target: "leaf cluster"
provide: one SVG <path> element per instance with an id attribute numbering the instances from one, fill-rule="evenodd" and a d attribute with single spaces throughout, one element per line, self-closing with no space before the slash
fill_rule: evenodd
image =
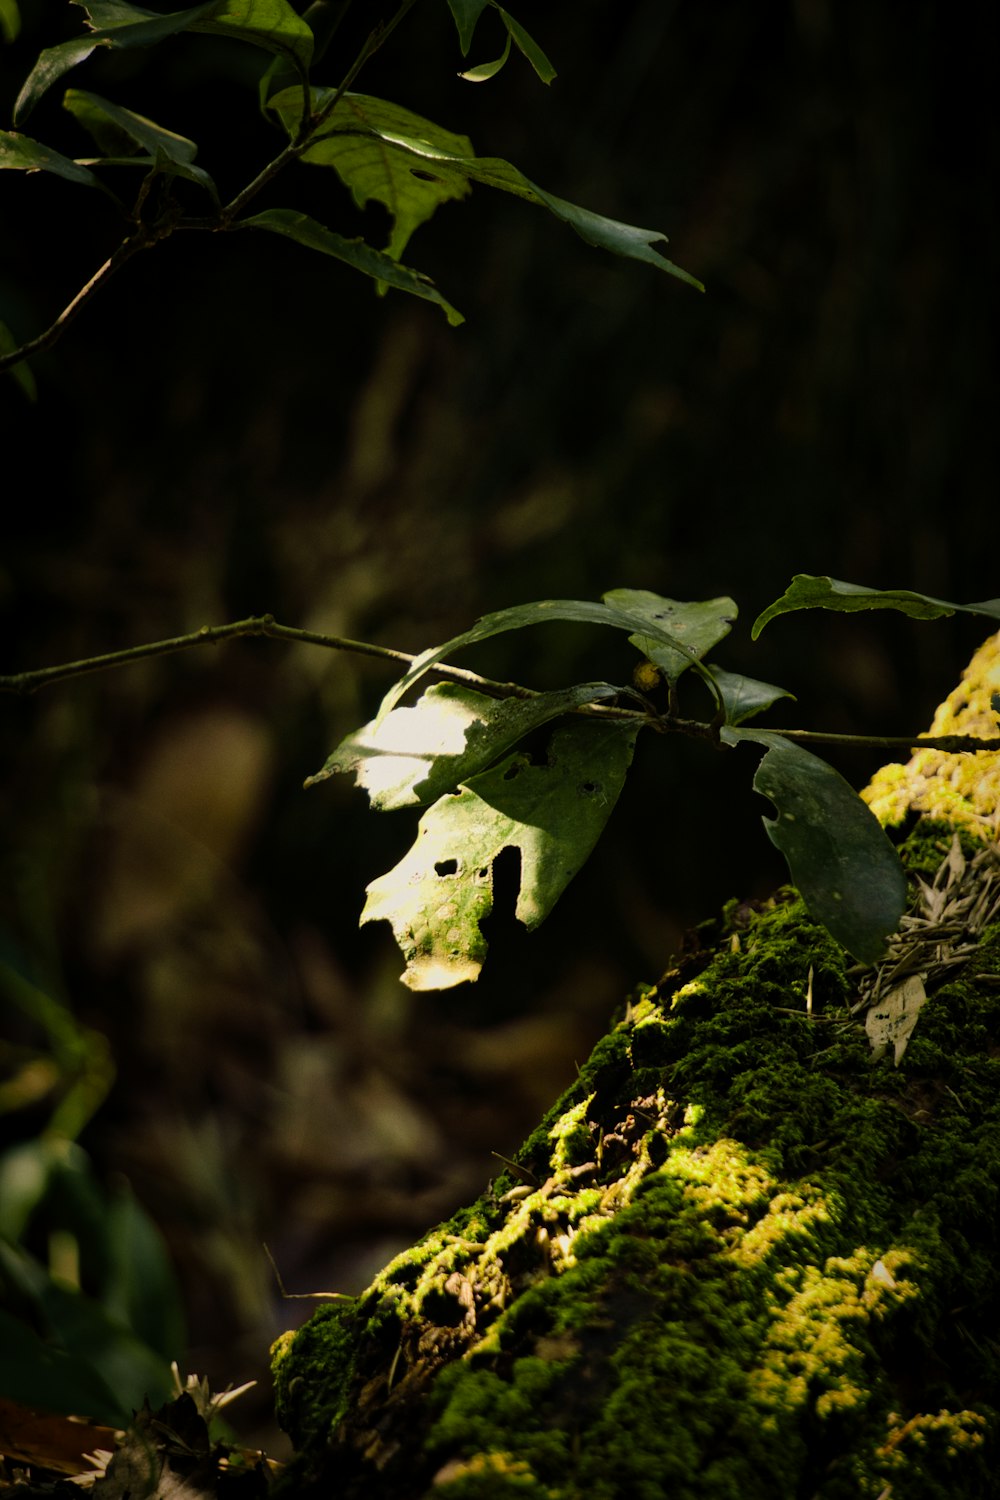
<path id="1" fill-rule="evenodd" d="M 122 0 L 70 0 L 83 12 L 85 32 L 43 50 L 17 96 L 12 129 L 0 131 L 0 169 L 47 173 L 107 195 L 119 209 L 127 235 L 115 254 L 44 334 L 22 343 L 0 323 L 0 369 L 12 368 L 29 396 L 34 390 L 23 359 L 54 342 L 71 316 L 135 252 L 183 230 L 272 233 L 343 263 L 373 280 L 380 295 L 393 288 L 437 305 L 453 325 L 464 317 L 424 273 L 401 260 L 412 235 L 444 204 L 466 198 L 476 183 L 544 208 L 593 246 L 650 265 L 700 289 L 702 284 L 661 254 L 665 235 L 608 218 L 548 192 L 502 158 L 477 155 L 471 141 L 400 104 L 355 91 L 356 77 L 416 2 L 402 0 L 392 17 L 377 25 L 353 60 L 341 60 L 339 82 L 323 83 L 314 77 L 317 67 L 337 67 L 336 33 L 346 8 L 317 0 L 300 15 L 289 0 L 213 0 L 165 14 Z M 259 81 L 257 105 L 278 136 L 275 153 L 228 203 L 223 203 L 213 174 L 199 162 L 200 145 L 170 127 L 87 89 L 66 87 L 62 106 L 93 142 L 90 154 L 68 155 L 23 130 L 38 102 L 98 50 L 141 51 L 189 33 L 222 37 L 270 55 Z M 381 247 L 320 222 L 290 202 L 249 213 L 250 205 L 263 189 L 295 162 L 332 171 L 359 206 L 380 204 L 391 221 L 388 241 Z M 461 76 L 478 83 L 496 75 L 515 49 L 547 84 L 556 74 L 547 56 L 522 25 L 494 0 L 447 0 L 464 57 L 487 9 L 498 16 L 507 42 L 499 59 L 464 70 Z M 227 132 L 240 128 L 227 110 Z"/>
<path id="2" fill-rule="evenodd" d="M 416 990 L 439 989 L 478 978 L 488 948 L 481 925 L 493 908 L 493 863 L 506 847 L 520 854 L 520 886 L 515 915 L 530 929 L 541 923 L 591 852 L 622 790 L 640 729 L 685 733 L 727 748 L 749 743 L 764 749 L 752 786 L 774 804 L 776 816 L 762 820 L 812 913 L 861 963 L 874 964 L 903 914 L 908 895 L 897 851 L 870 810 L 838 772 L 798 742 L 800 732 L 746 726 L 788 691 L 721 668 L 705 660 L 737 620 L 737 607 L 730 597 L 685 603 L 642 590 L 615 589 L 598 602 L 547 599 L 486 615 L 468 631 L 420 655 L 386 695 L 374 720 L 346 738 L 307 785 L 350 772 L 378 811 L 423 807 L 415 843 L 399 864 L 370 884 L 361 921 L 388 920 L 406 960 L 403 981 Z M 430 686 L 412 707 L 400 707 L 403 696 L 455 652 L 494 636 L 549 621 L 599 624 L 625 631 L 643 658 L 637 680 L 647 689 L 663 683 L 663 705 L 635 686 L 586 683 L 551 692 L 500 698 L 452 682 Z M 777 616 L 809 607 L 843 611 L 891 608 L 923 620 L 962 611 L 1000 620 L 1000 599 L 962 606 L 904 591 L 876 591 L 824 577 L 797 576 L 785 594 L 758 616 L 752 637 Z M 711 720 L 682 719 L 678 711 L 677 682 L 689 670 L 701 678 L 715 702 Z"/>

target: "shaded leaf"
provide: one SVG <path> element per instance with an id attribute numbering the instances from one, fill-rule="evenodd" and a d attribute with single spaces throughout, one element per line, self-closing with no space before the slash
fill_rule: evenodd
<path id="1" fill-rule="evenodd" d="M 466 81 L 477 82 L 485 81 L 497 75 L 509 59 L 511 48 L 511 36 L 508 34 L 503 52 L 499 58 L 492 62 L 479 65 L 463 72 L 459 76 Z"/>
<path id="2" fill-rule="evenodd" d="M 272 209 L 237 222 L 234 227 L 262 229 L 285 236 L 304 246 L 340 260 L 365 274 L 441 307 L 451 325 L 456 326 L 465 319 L 437 290 L 427 277 L 397 262 L 360 239 L 349 240 L 337 234 L 306 215 L 290 209 Z"/>
<path id="3" fill-rule="evenodd" d="M 106 1215 L 105 1233 L 109 1260 L 101 1295 L 102 1305 L 110 1318 L 133 1331 L 138 1339 L 165 1362 L 179 1359 L 186 1345 L 184 1318 L 178 1284 L 162 1235 L 126 1185 L 112 1199 Z"/>
<path id="4" fill-rule="evenodd" d="M 736 725 L 757 715 L 781 698 L 788 698 L 794 701 L 795 695 L 786 690 L 771 684 L 720 669 L 713 664 L 709 668 L 721 695 L 727 724 Z"/>
<path id="5" fill-rule="evenodd" d="M 99 181 L 88 168 L 42 144 L 20 133 L 0 131 L 0 168 L 29 171 L 45 171 L 84 185 L 100 187 Z"/>
<path id="6" fill-rule="evenodd" d="M 128 156 L 138 147 L 144 147 L 160 169 L 188 179 L 205 188 L 218 201 L 215 185 L 208 173 L 193 164 L 198 150 L 194 142 L 162 127 L 142 116 L 86 91 L 67 89 L 63 99 L 64 106 L 92 136 L 99 148 L 110 157 Z"/>
<path id="7" fill-rule="evenodd" d="M 460 46 L 463 56 L 468 54 L 478 20 L 487 6 L 490 0 L 447 0 L 459 34 Z"/>
<path id="8" fill-rule="evenodd" d="M 32 401 L 37 400 L 37 387 L 34 376 L 27 361 L 23 359 L 20 363 L 10 366 L 7 372 L 21 387 L 25 395 Z M 6 355 L 15 352 L 20 345 L 6 324 L 0 321 L 0 355 Z M 0 154 L 2 154 L 2 135 L 0 135 Z"/>
<path id="9" fill-rule="evenodd" d="M 19 8 L 16 0 L 0 0 L 0 36 L 7 43 L 12 43 L 19 34 L 21 24 Z"/>
<path id="10" fill-rule="evenodd" d="M 778 817 L 762 819 L 769 836 L 785 857 L 794 882 L 810 910 L 838 942 L 863 963 L 875 963 L 889 935 L 896 930 L 906 904 L 906 880 L 897 853 L 875 817 L 841 775 L 823 761 L 773 731 L 723 727 L 721 740 L 731 745 L 750 740 L 767 748 L 754 777 L 753 788 L 774 802 Z"/>
<path id="11" fill-rule="evenodd" d="M 383 700 L 375 722 L 380 723 L 410 687 L 436 664 L 463 648 L 502 633 L 552 621 L 563 621 L 597 624 L 630 631 L 652 641 L 657 647 L 667 646 L 689 661 L 712 686 L 712 676 L 691 651 L 660 622 L 669 612 L 666 607 L 673 603 L 647 591 L 612 591 L 604 596 L 607 601 L 617 592 L 631 596 L 628 607 L 582 600 L 547 600 L 519 605 L 483 616 L 473 627 L 440 646 L 429 649 L 417 657 L 402 679 L 391 688 Z"/>
<path id="12" fill-rule="evenodd" d="M 602 595 L 604 601 L 612 606 L 641 611 L 660 623 L 687 651 L 681 651 L 652 637 L 637 634 L 630 636 L 630 643 L 658 666 L 669 680 L 674 681 L 692 664 L 692 656 L 700 659 L 703 655 L 728 634 L 738 614 L 738 608 L 732 598 L 722 597 L 713 600 L 687 603 L 661 597 L 646 590 L 618 589 Z"/>
<path id="13" fill-rule="evenodd" d="M 43 50 L 18 96 L 14 110 L 14 122 L 27 116 L 41 97 L 56 80 L 85 59 L 99 46 L 125 48 L 151 45 L 187 29 L 218 6 L 220 0 L 208 0 L 208 3 L 167 15 L 159 15 L 123 5 L 83 7 L 109 18 L 108 12 L 114 10 L 112 24 L 101 27 L 82 37 L 73 38 Z M 125 19 L 125 12 L 138 16 L 138 20 Z"/>
<path id="14" fill-rule="evenodd" d="M 355 773 L 357 785 L 367 790 L 373 808 L 385 811 L 412 805 L 427 805 L 484 769 L 527 734 L 584 703 L 616 695 L 610 684 L 587 684 L 526 699 L 495 699 L 457 684 L 445 683 L 432 686 L 413 708 L 396 709 L 383 720 L 370 723 L 344 739 L 319 772 L 305 783 L 307 787 L 338 773 Z"/>
<path id="15" fill-rule="evenodd" d="M 403 192 L 401 203 L 404 217 L 398 233 L 403 244 L 415 225 L 429 217 L 439 202 L 463 195 L 467 181 L 474 181 L 543 206 L 577 232 L 586 242 L 619 255 L 648 263 L 703 291 L 703 285 L 653 247 L 666 241 L 666 235 L 613 220 L 548 194 L 502 158 L 476 157 L 465 137 L 452 137 L 462 145 L 445 145 L 443 137 L 451 134 L 397 106 L 363 95 L 346 94 L 340 99 L 302 159 L 335 167 L 354 192 L 384 203 L 393 214 L 392 195 Z M 272 101 L 291 136 L 296 135 L 301 114 L 301 98 L 298 88 L 282 91 Z M 352 135 L 367 143 L 359 147 L 356 164 L 339 140 L 327 151 L 325 141 L 338 135 Z M 330 90 L 312 90 L 314 111 L 334 96 Z M 400 116 L 400 127 L 379 123 L 384 111 Z M 404 186 L 404 173 L 425 185 L 422 193 L 411 184 Z M 390 245 L 398 244 L 395 229 Z"/>
<path id="16" fill-rule="evenodd" d="M 501 7 L 497 6 L 498 11 L 511 38 L 528 61 L 541 81 L 547 84 L 551 83 L 558 74 L 545 53 L 520 23 Z"/>
<path id="17" fill-rule="evenodd" d="M 906 590 L 875 590 L 823 576 L 799 574 L 794 576 L 786 592 L 759 615 L 752 628 L 751 636 L 755 640 L 767 624 L 777 616 L 802 609 L 820 608 L 843 612 L 876 609 L 894 609 L 914 618 L 931 619 L 949 616 L 956 612 L 970 613 L 1000 620 L 1000 599 L 963 606 Z"/>
<path id="18" fill-rule="evenodd" d="M 0 1308 L 0 1394 L 23 1405 L 75 1416 L 86 1417 L 118 1427 L 127 1424 L 130 1413 L 100 1374 L 86 1358 L 71 1354 L 42 1340 L 32 1328 Z"/>
<path id="19" fill-rule="evenodd" d="M 553 730 L 546 764 L 535 765 L 518 752 L 435 803 L 421 818 L 416 842 L 397 867 L 370 884 L 361 923 L 387 919 L 407 962 L 402 981 L 415 990 L 441 989 L 477 979 L 488 949 L 480 925 L 493 908 L 493 862 L 507 846 L 520 850 L 520 888 L 515 910 L 519 920 L 531 929 L 540 924 L 591 852 L 615 804 L 631 760 L 637 728 L 629 724 L 566 720 Z"/>

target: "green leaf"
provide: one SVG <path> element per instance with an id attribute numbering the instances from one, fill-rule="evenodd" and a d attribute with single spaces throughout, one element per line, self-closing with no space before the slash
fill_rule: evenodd
<path id="1" fill-rule="evenodd" d="M 464 321 L 463 317 L 437 290 L 429 278 L 397 262 L 360 239 L 349 240 L 335 233 L 303 213 L 287 209 L 272 209 L 249 218 L 238 221 L 234 228 L 257 228 L 280 234 L 304 246 L 341 260 L 374 279 L 438 305 L 445 313 L 450 324 L 456 326 Z"/>
<path id="2" fill-rule="evenodd" d="M 788 698 L 794 701 L 795 695 L 786 690 L 768 683 L 723 670 L 712 664 L 709 669 L 720 692 L 725 713 L 726 724 L 736 725 L 762 712 L 780 698 Z"/>
<path id="3" fill-rule="evenodd" d="M 440 646 L 428 650 L 418 656 L 402 679 L 393 686 L 384 698 L 374 723 L 381 723 L 409 688 L 432 667 L 458 650 L 502 633 L 552 621 L 591 623 L 630 631 L 649 639 L 657 646 L 667 646 L 689 661 L 715 692 L 712 675 L 685 644 L 661 623 L 669 614 L 669 608 L 674 602 L 647 591 L 612 591 L 604 596 L 607 601 L 617 593 L 630 596 L 630 607 L 579 600 L 545 600 L 516 606 L 484 616 L 470 629 Z"/>
<path id="4" fill-rule="evenodd" d="M 1000 598 L 964 606 L 905 590 L 875 590 L 822 576 L 800 574 L 794 576 L 786 592 L 759 615 L 752 628 L 752 638 L 756 639 L 767 624 L 775 617 L 801 609 L 820 608 L 843 612 L 877 609 L 894 609 L 917 619 L 933 619 L 949 616 L 956 612 L 970 613 L 1000 620 Z"/>
<path id="5" fill-rule="evenodd" d="M 360 208 L 373 200 L 385 206 L 394 222 L 386 253 L 398 260 L 415 228 L 429 219 L 441 203 L 466 197 L 470 190 L 467 175 L 447 164 L 427 171 L 422 153 L 425 148 L 446 161 L 473 155 L 471 142 L 396 104 L 362 95 L 348 94 L 341 99 L 323 125 L 316 141 L 300 157 L 307 163 L 334 168 Z M 297 86 L 277 93 L 268 104 L 278 115 L 291 139 L 297 134 L 302 110 L 302 90 Z M 311 92 L 313 110 L 320 110 L 333 95 L 332 90 L 316 89 Z"/>
<path id="6" fill-rule="evenodd" d="M 441 202 L 463 196 L 471 180 L 543 206 L 574 229 L 586 242 L 621 256 L 648 263 L 704 291 L 703 285 L 652 247 L 667 240 L 664 234 L 612 220 L 549 194 L 503 159 L 476 156 L 467 138 L 454 135 L 400 107 L 363 95 L 346 94 L 338 102 L 301 159 L 334 167 L 361 204 L 374 197 L 399 219 L 389 246 L 395 254 L 420 222 L 424 222 Z M 271 100 L 291 138 L 297 134 L 301 115 L 301 94 L 297 88 L 282 91 Z M 314 112 L 333 96 L 330 90 L 314 90 L 311 95 Z"/>
<path id="7" fill-rule="evenodd" d="M 460 45 L 463 56 L 468 54 L 478 20 L 487 6 L 490 0 L 447 0 L 459 34 Z"/>
<path id="8" fill-rule="evenodd" d="M 751 740 L 767 749 L 754 777 L 753 788 L 772 801 L 779 816 L 762 820 L 769 836 L 785 857 L 794 881 L 809 909 L 839 943 L 864 964 L 876 963 L 890 934 L 896 930 L 907 903 L 906 879 L 897 853 L 872 812 L 834 768 L 773 731 L 723 727 L 720 738 L 729 745 Z"/>
<path id="9" fill-rule="evenodd" d="M 20 31 L 21 22 L 19 8 L 16 0 L 0 0 L 0 37 L 7 43 L 12 43 L 17 37 Z"/>
<path id="10" fill-rule="evenodd" d="M 536 765 L 518 752 L 437 801 L 421 818 L 416 844 L 394 869 L 370 884 L 361 922 L 388 920 L 407 963 L 402 981 L 415 990 L 441 989 L 477 979 L 488 949 L 480 925 L 493 908 L 493 862 L 507 846 L 519 849 L 521 857 L 520 886 L 515 912 L 529 930 L 539 925 L 591 852 L 618 797 L 631 760 L 637 729 L 635 725 L 565 720 L 552 731 L 546 765 Z"/>
<path id="11" fill-rule="evenodd" d="M 0 131 L 0 168 L 29 171 L 46 171 L 84 185 L 99 187 L 100 183 L 93 173 L 79 163 L 20 133 Z"/>
<path id="12" fill-rule="evenodd" d="M 131 1413 L 87 1358 L 70 1354 L 43 1341 L 33 1329 L 0 1308 L 0 1395 L 26 1406 L 105 1422 L 115 1427 L 128 1425 Z"/>
<path id="13" fill-rule="evenodd" d="M 687 603 L 662 597 L 645 590 L 617 589 L 603 595 L 604 602 L 628 610 L 639 610 L 661 624 L 687 651 L 681 651 L 652 637 L 639 634 L 630 636 L 630 643 L 659 667 L 670 681 L 675 681 L 692 663 L 692 658 L 700 658 L 728 634 L 738 614 L 738 607 L 731 598 L 723 596 L 712 600 Z"/>
<path id="14" fill-rule="evenodd" d="M 318 773 L 306 781 L 307 788 L 338 773 L 355 773 L 357 785 L 367 791 L 373 807 L 384 811 L 412 805 L 427 805 L 490 765 L 530 732 L 581 705 L 616 695 L 616 689 L 607 684 L 593 683 L 523 699 L 495 699 L 452 682 L 432 686 L 413 708 L 396 709 L 381 721 L 374 721 L 345 738 Z"/>
<path id="15" fill-rule="evenodd" d="M 10 367 L 7 372 L 21 387 L 25 395 L 32 401 L 37 401 L 37 387 L 34 376 L 27 361 L 23 361 Z M 6 355 L 14 352 L 19 347 L 18 342 L 6 324 L 0 321 L 0 355 Z M 0 133 L 0 157 L 2 157 L 3 145 L 3 137 Z"/>
<path id="16" fill-rule="evenodd" d="M 74 0 L 87 14 L 90 24 L 96 28 L 89 35 L 73 38 L 44 50 L 21 90 L 14 108 L 14 122 L 26 117 L 47 89 L 71 68 L 84 60 L 99 46 L 121 49 L 150 46 L 187 30 L 231 36 L 291 59 L 300 75 L 308 70 L 314 44 L 311 31 L 286 0 L 213 0 L 179 12 L 160 14 L 116 0 L 82 0 Z"/>
<path id="17" fill-rule="evenodd" d="M 511 48 L 511 36 L 508 34 L 503 52 L 499 58 L 492 62 L 479 65 L 463 72 L 459 76 L 466 81 L 477 82 L 485 81 L 497 75 L 509 59 Z"/>
<path id="18" fill-rule="evenodd" d="M 21 90 L 14 108 L 14 122 L 26 117 L 41 97 L 56 80 L 85 59 L 99 46 L 122 48 L 149 46 L 187 29 L 218 6 L 219 0 L 208 0 L 208 2 L 186 10 L 163 16 L 116 4 L 114 23 L 77 38 L 73 38 L 44 50 Z M 141 19 L 133 21 L 124 19 L 125 12 L 132 12 Z M 109 7 L 90 6 L 91 11 L 106 13 Z"/>
<path id="19" fill-rule="evenodd" d="M 511 38 L 529 62 L 542 83 L 549 84 L 556 78 L 557 72 L 544 52 L 525 29 L 503 7 L 497 6 L 498 11 Z"/>
<path id="20" fill-rule="evenodd" d="M 110 157 L 130 157 L 136 147 L 144 147 L 150 154 L 150 159 L 138 158 L 137 163 L 157 165 L 161 171 L 186 178 L 205 188 L 218 203 L 218 197 L 214 182 L 207 172 L 193 164 L 198 150 L 194 142 L 162 127 L 144 117 L 91 93 L 70 88 L 64 95 L 64 106 L 92 136 L 99 148 Z"/>
<path id="21" fill-rule="evenodd" d="M 111 1319 L 134 1332 L 138 1339 L 164 1361 L 180 1359 L 186 1343 L 183 1310 L 177 1281 L 162 1235 L 126 1185 L 113 1198 L 106 1215 L 105 1230 L 109 1260 L 101 1297 L 102 1306 Z"/>

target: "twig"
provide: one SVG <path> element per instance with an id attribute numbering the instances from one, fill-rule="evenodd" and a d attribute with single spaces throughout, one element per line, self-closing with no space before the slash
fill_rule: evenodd
<path id="1" fill-rule="evenodd" d="M 262 636 L 377 658 L 411 666 L 419 657 L 393 648 L 279 624 L 270 613 L 218 626 L 205 626 L 190 633 L 50 667 L 0 675 L 0 692 L 27 695 L 57 682 L 128 665 L 141 660 L 240 637 Z M 802 742 L 846 744 L 867 748 L 927 748 L 953 753 L 1000 752 L 1000 739 L 980 739 L 968 736 L 861 736 L 775 728 L 774 733 Z M 585 716 L 634 720 L 661 733 L 679 733 L 717 743 L 718 737 L 713 724 L 609 704 L 587 703 L 572 711 Z M 529 699 L 539 696 L 539 691 L 517 683 L 497 681 L 441 661 L 429 669 L 441 677 L 467 685 L 495 697 Z"/>

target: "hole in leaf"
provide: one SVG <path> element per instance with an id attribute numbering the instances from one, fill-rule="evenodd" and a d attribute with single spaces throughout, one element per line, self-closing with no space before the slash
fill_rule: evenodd
<path id="1" fill-rule="evenodd" d="M 435 862 L 435 873 L 442 877 L 456 874 L 458 870 L 458 862 L 455 858 Z"/>
<path id="2" fill-rule="evenodd" d="M 429 172 L 419 169 L 410 168 L 410 175 L 419 180 L 435 183 L 441 182 L 440 178 Z"/>
<path id="3" fill-rule="evenodd" d="M 600 784 L 593 781 L 587 781 L 580 785 L 579 790 L 584 794 L 589 796 L 597 793 L 600 789 Z"/>
<path id="4" fill-rule="evenodd" d="M 515 779 L 522 769 L 522 763 L 515 761 L 507 769 L 503 775 L 503 780 L 510 781 Z"/>

